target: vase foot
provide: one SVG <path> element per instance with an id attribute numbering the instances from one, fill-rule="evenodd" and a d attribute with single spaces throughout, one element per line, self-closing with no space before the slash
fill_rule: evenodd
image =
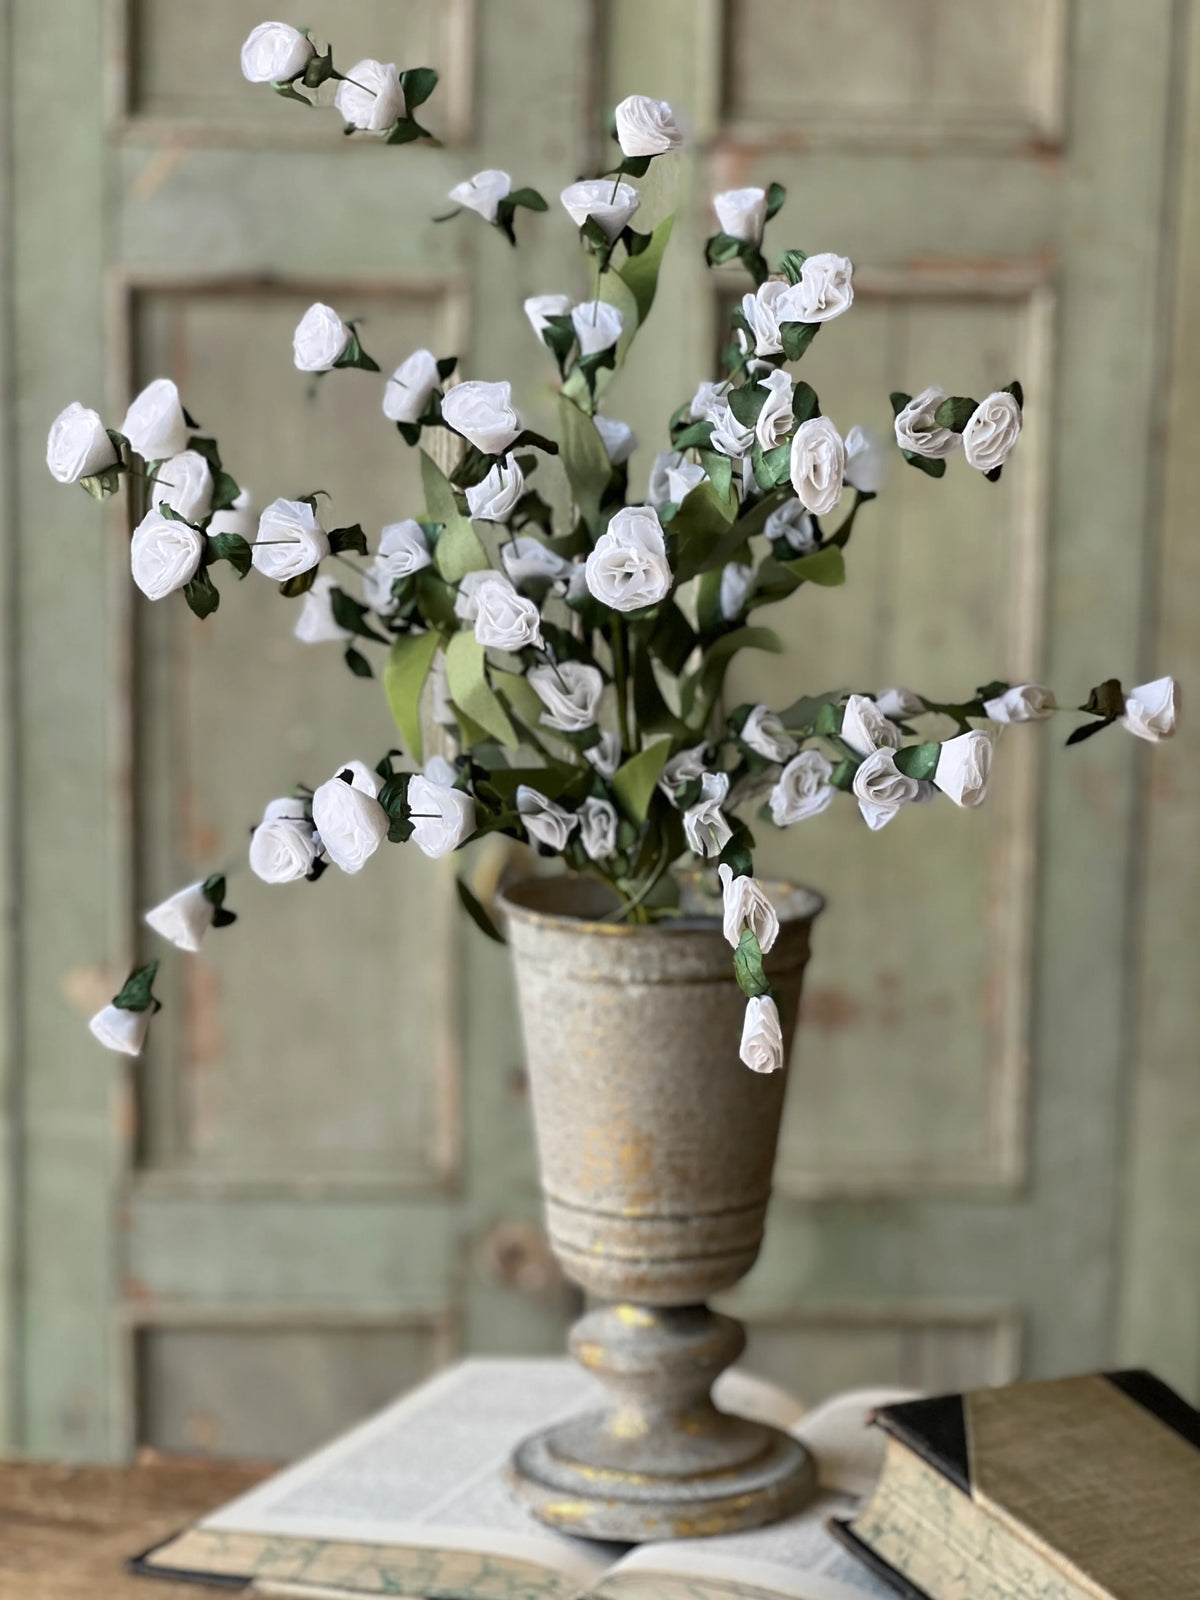
<path id="1" fill-rule="evenodd" d="M 631 1542 L 731 1533 L 771 1523 L 800 1509 L 815 1492 L 816 1472 L 811 1456 L 796 1440 L 774 1428 L 717 1410 L 709 1396 L 713 1380 L 744 1348 L 741 1324 L 702 1305 L 655 1309 L 621 1303 L 590 1312 L 572 1329 L 571 1352 L 611 1390 L 615 1402 L 609 1409 L 569 1419 L 523 1441 L 510 1461 L 510 1479 L 520 1499 L 537 1518 L 560 1531 L 590 1538 Z"/>

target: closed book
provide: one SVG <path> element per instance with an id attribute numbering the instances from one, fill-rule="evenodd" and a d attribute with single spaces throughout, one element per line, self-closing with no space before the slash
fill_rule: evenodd
<path id="1" fill-rule="evenodd" d="M 874 1417 L 887 1436 L 883 1470 L 873 1496 L 856 1515 L 833 1523 L 832 1532 L 908 1600 L 1153 1600 L 1200 1600 L 1200 1414 L 1149 1372 L 1127 1371 L 1018 1384 L 885 1406 Z"/>

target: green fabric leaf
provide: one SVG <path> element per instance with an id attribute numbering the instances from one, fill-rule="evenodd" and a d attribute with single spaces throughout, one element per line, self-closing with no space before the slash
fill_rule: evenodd
<path id="1" fill-rule="evenodd" d="M 671 541 L 674 548 L 672 562 L 677 583 L 682 583 L 706 569 L 712 562 L 714 553 L 733 523 L 738 505 L 732 496 L 721 496 L 712 481 L 706 480 L 691 490 L 670 524 Z"/>
<path id="2" fill-rule="evenodd" d="M 365 621 L 370 609 L 337 586 L 330 591 L 330 608 L 335 621 L 350 633 L 384 644 L 389 642 Z"/>
<path id="3" fill-rule="evenodd" d="M 638 727 L 646 733 L 666 733 L 676 738 L 689 737 L 690 730 L 667 704 L 660 689 L 649 652 L 644 646 L 639 646 L 634 653 L 632 666 L 633 704 Z"/>
<path id="4" fill-rule="evenodd" d="M 360 342 L 354 324 L 347 324 L 350 328 L 350 337 L 345 347 L 333 364 L 334 368 L 342 369 L 351 368 L 374 372 L 381 370 L 377 362 L 365 352 Z"/>
<path id="5" fill-rule="evenodd" d="M 757 937 L 749 927 L 743 931 L 734 956 L 734 965 L 737 981 L 743 993 L 749 998 L 770 994 L 770 987 L 763 969 L 761 949 Z"/>
<path id="6" fill-rule="evenodd" d="M 895 764 L 900 771 L 911 778 L 919 780 L 932 779 L 937 766 L 941 748 L 940 742 L 930 741 L 908 746 L 897 751 L 895 755 Z"/>
<path id="7" fill-rule="evenodd" d="M 292 578 L 282 581 L 279 586 L 280 593 L 286 598 L 295 598 L 307 592 L 313 587 L 319 570 L 318 566 L 314 566 Z"/>
<path id="8" fill-rule="evenodd" d="M 469 519 L 460 513 L 453 489 L 442 471 L 426 452 L 421 451 L 421 475 L 429 520 L 440 523 L 443 527 L 434 551 L 434 561 L 438 571 L 447 582 L 457 583 L 470 571 L 486 568 L 489 564 L 486 551 Z"/>
<path id="9" fill-rule="evenodd" d="M 787 322 L 780 325 L 780 332 L 784 356 L 790 363 L 800 360 L 820 330 L 821 324 L 815 323 Z"/>
<path id="10" fill-rule="evenodd" d="M 802 580 L 828 587 L 839 586 L 845 583 L 846 577 L 844 558 L 840 547 L 829 545 L 819 550 L 781 564 L 790 572 Z"/>
<path id="11" fill-rule="evenodd" d="M 670 215 L 654 229 L 647 246 L 636 255 L 631 255 L 618 270 L 618 275 L 632 292 L 636 301 L 639 324 L 644 323 L 654 301 L 662 258 L 673 227 L 674 215 Z"/>
<path id="12" fill-rule="evenodd" d="M 910 403 L 913 397 L 909 394 L 902 391 L 894 391 L 889 394 L 889 399 L 894 416 L 898 416 L 903 409 Z"/>
<path id="13" fill-rule="evenodd" d="M 240 578 L 246 576 L 252 565 L 252 547 L 242 535 L 231 533 L 222 533 L 209 536 L 207 543 L 207 557 L 209 562 L 226 560 L 233 566 Z"/>
<path id="14" fill-rule="evenodd" d="M 782 207 L 786 199 L 787 192 L 785 186 L 773 180 L 768 186 L 767 193 L 766 220 L 772 219 Z"/>
<path id="15" fill-rule="evenodd" d="M 364 655 L 353 646 L 347 645 L 344 652 L 345 663 L 354 676 L 361 678 L 372 678 L 373 672 L 370 663 Z"/>
<path id="16" fill-rule="evenodd" d="M 967 423 L 978 408 L 978 402 L 971 398 L 959 396 L 952 396 L 941 402 L 935 410 L 934 421 L 938 427 L 947 429 L 961 434 Z"/>
<path id="17" fill-rule="evenodd" d="M 794 388 L 792 406 L 794 419 L 799 424 L 821 415 L 818 397 L 812 386 L 803 380 L 798 380 Z"/>
<path id="18" fill-rule="evenodd" d="M 1023 410 L 1024 404 L 1024 393 L 1022 384 L 1018 380 L 1015 380 L 1006 387 L 1005 392 L 1011 394 L 1016 401 L 1019 407 Z"/>
<path id="19" fill-rule="evenodd" d="M 768 391 L 758 382 L 750 382 L 730 389 L 726 397 L 730 408 L 737 420 L 745 427 L 753 428 L 756 424 L 760 413 L 768 398 Z"/>
<path id="20" fill-rule="evenodd" d="M 797 284 L 800 280 L 804 263 L 807 258 L 806 253 L 797 249 L 785 250 L 780 259 L 779 268 L 787 278 L 791 286 Z"/>
<path id="21" fill-rule="evenodd" d="M 674 601 L 668 601 L 661 609 L 650 638 L 649 649 L 673 676 L 679 674 L 697 642 L 697 637 L 683 613 Z"/>
<path id="22" fill-rule="evenodd" d="M 120 1008 L 137 1012 L 160 1009 L 160 1002 L 153 996 L 152 987 L 160 964 L 157 959 L 132 971 L 119 992 L 113 997 L 112 1004 Z"/>
<path id="23" fill-rule="evenodd" d="M 331 530 L 328 535 L 331 553 L 336 554 L 352 551 L 364 557 L 368 554 L 366 537 L 360 523 L 351 526 Z"/>
<path id="24" fill-rule="evenodd" d="M 611 477 L 612 469 L 603 442 L 591 418 L 565 396 L 559 396 L 558 411 L 561 455 L 574 498 L 589 529 L 596 535 L 601 531 L 600 501 Z"/>
<path id="25" fill-rule="evenodd" d="M 459 878 L 456 885 L 460 902 L 477 927 L 490 939 L 502 945 L 507 944 L 506 940 L 484 907 L 465 882 Z"/>
<path id="26" fill-rule="evenodd" d="M 542 727 L 540 719 L 546 707 L 523 674 L 505 672 L 494 668 L 490 671 L 492 685 L 515 717 L 527 727 L 542 735 L 547 731 Z"/>
<path id="27" fill-rule="evenodd" d="M 697 704 L 704 710 L 701 726 L 720 691 L 732 657 L 742 649 L 754 649 L 771 653 L 782 653 L 784 646 L 774 630 L 763 627 L 744 626 L 721 636 L 709 646 L 702 667 L 684 682 L 682 696 L 684 715 L 690 718 Z"/>
<path id="28" fill-rule="evenodd" d="M 622 807 L 633 821 L 640 823 L 644 821 L 659 778 L 670 753 L 670 740 L 662 739 L 652 744 L 618 768 L 612 780 L 612 787 Z"/>
<path id="29" fill-rule="evenodd" d="M 201 567 L 183 589 L 184 597 L 189 607 L 198 618 L 203 619 L 215 612 L 220 605 L 220 596 L 205 567 Z"/>
<path id="30" fill-rule="evenodd" d="M 427 67 L 405 69 L 399 75 L 399 83 L 405 98 L 406 109 L 410 117 L 413 111 L 428 100 L 433 93 L 439 80 L 439 75 L 435 69 Z"/>
<path id="31" fill-rule="evenodd" d="M 470 631 L 464 629 L 453 635 L 446 649 L 447 681 L 451 700 L 477 726 L 506 746 L 516 748 L 520 741 L 500 700 L 488 682 L 485 650 Z"/>
<path id="32" fill-rule="evenodd" d="M 383 674 L 384 691 L 395 723 L 410 755 L 417 764 L 423 763 L 423 743 L 420 716 L 420 697 L 440 642 L 440 635 L 432 630 L 426 633 L 401 636 L 393 642 Z"/>
<path id="33" fill-rule="evenodd" d="M 732 458 L 722 453 L 711 451 L 701 450 L 701 463 L 704 467 L 710 482 L 718 497 L 724 501 L 730 499 L 733 474 L 733 463 Z"/>
<path id="34" fill-rule="evenodd" d="M 946 469 L 946 461 L 942 458 L 932 458 L 923 456 L 907 450 L 902 450 L 902 454 L 905 461 L 911 466 L 921 471 L 932 478 L 939 479 L 944 476 Z"/>
<path id="35" fill-rule="evenodd" d="M 706 419 L 688 423 L 672 440 L 673 447 L 680 452 L 693 447 L 708 447 L 711 443 L 713 424 Z"/>
<path id="36" fill-rule="evenodd" d="M 711 266 L 722 265 L 738 257 L 743 241 L 734 236 L 719 231 L 707 239 L 705 249 L 706 263 Z"/>

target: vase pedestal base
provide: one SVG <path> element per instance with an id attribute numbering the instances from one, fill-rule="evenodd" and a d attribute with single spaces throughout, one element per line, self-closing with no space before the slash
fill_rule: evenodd
<path id="1" fill-rule="evenodd" d="M 786 1432 L 717 1410 L 709 1395 L 714 1378 L 741 1353 L 745 1337 L 739 1323 L 702 1305 L 655 1309 L 621 1303 L 588 1313 L 571 1331 L 571 1353 L 610 1389 L 615 1403 L 608 1409 L 569 1419 L 525 1440 L 513 1454 L 509 1478 L 523 1504 L 540 1520 L 562 1532 L 595 1539 L 635 1542 L 731 1533 L 771 1523 L 800 1509 L 815 1493 L 816 1468 L 808 1452 Z"/>

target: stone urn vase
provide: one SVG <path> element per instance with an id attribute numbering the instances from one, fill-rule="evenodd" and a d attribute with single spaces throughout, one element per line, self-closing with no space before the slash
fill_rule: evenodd
<path id="1" fill-rule="evenodd" d="M 718 1410 L 709 1395 L 714 1379 L 745 1347 L 741 1324 L 706 1307 L 708 1297 L 735 1284 L 755 1262 L 762 1240 L 788 1072 L 754 1074 L 738 1060 L 744 1006 L 718 915 L 690 914 L 642 927 L 611 919 L 616 899 L 602 883 L 564 877 L 531 880 L 502 892 L 500 907 L 513 950 L 550 1245 L 567 1275 L 598 1302 L 571 1329 L 570 1351 L 610 1392 L 609 1407 L 560 1423 L 522 1442 L 510 1464 L 510 1481 L 531 1512 L 559 1530 L 589 1537 L 633 1542 L 745 1530 L 789 1515 L 813 1493 L 816 1473 L 806 1451 L 784 1432 Z M 764 966 L 778 1004 L 785 1042 L 794 1034 L 813 921 L 824 903 L 811 891 L 767 884 L 782 926 Z"/>

